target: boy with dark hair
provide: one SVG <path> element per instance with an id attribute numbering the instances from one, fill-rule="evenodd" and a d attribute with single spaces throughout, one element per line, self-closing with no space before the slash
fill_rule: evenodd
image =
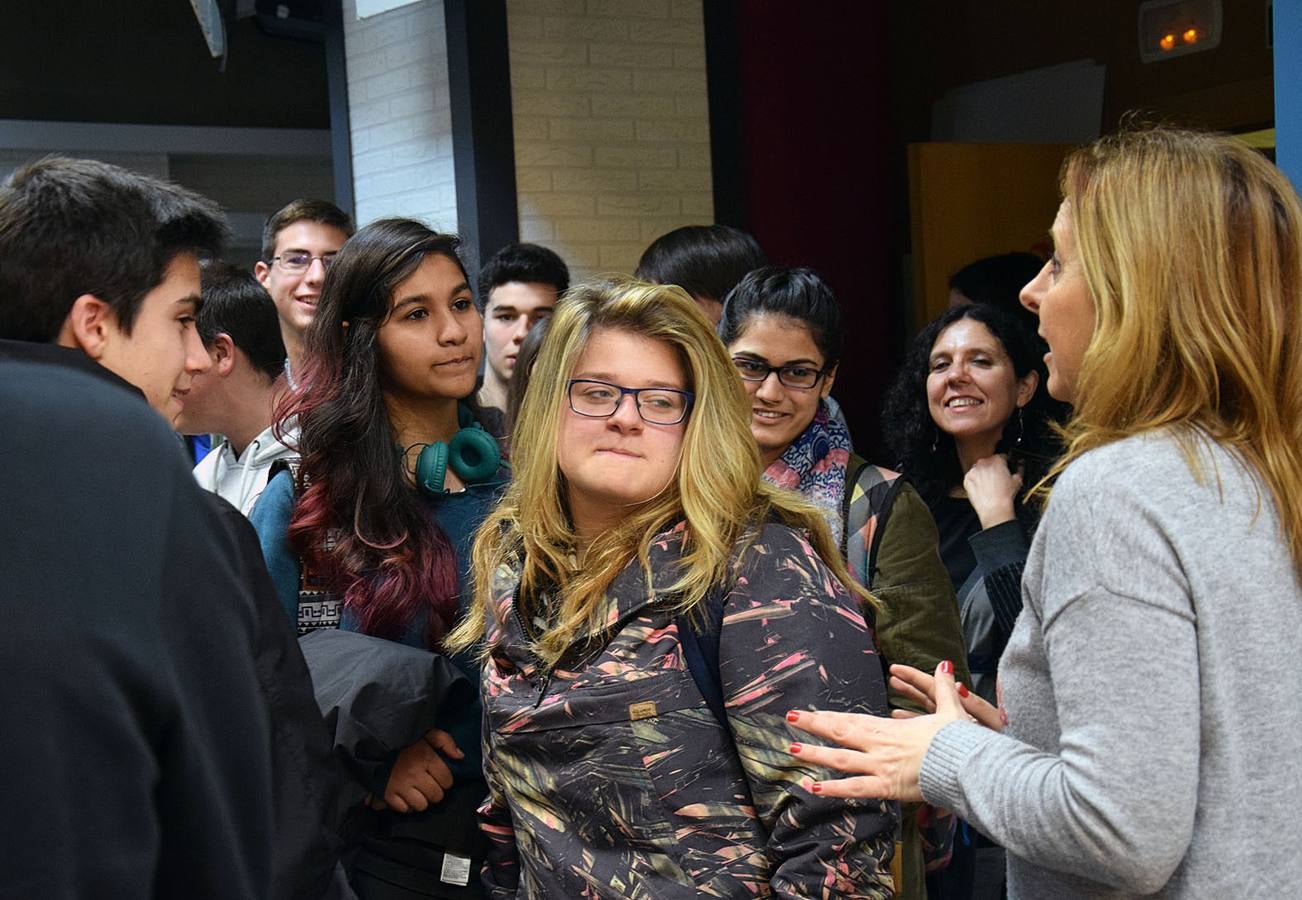
<path id="1" fill-rule="evenodd" d="M 266 572 L 248 552 L 249 536 L 223 522 L 188 475 L 173 436 L 140 403 L 140 393 L 170 423 L 182 409 L 192 378 L 210 365 L 193 326 L 199 299 L 199 258 L 219 251 L 225 228 L 214 204 L 178 187 L 99 162 L 49 158 L 17 170 L 0 188 L 0 339 L 0 404 L 6 411 L 6 450 L 14 462 L 3 470 L 0 536 L 10 552 L 0 570 L 0 596 L 31 601 L 6 604 L 7 627 L 0 634 L 0 751 L 7 764 L 1 785 L 0 860 L 8 890 L 22 896 L 225 897 L 272 896 L 273 852 L 285 846 L 273 830 L 270 716 L 253 649 L 275 635 L 256 626 L 257 611 L 247 577 Z"/>
<path id="2" fill-rule="evenodd" d="M 550 249 L 532 243 L 518 243 L 504 246 L 481 268 L 477 301 L 484 318 L 485 369 L 483 383 L 477 396 L 481 411 L 480 420 L 485 429 L 502 440 L 508 387 L 522 339 L 537 322 L 551 315 L 561 294 L 569 288 L 569 271 L 562 259 Z"/>
<path id="3" fill-rule="evenodd" d="M 286 390 L 283 368 L 285 356 L 276 308 L 269 295 L 252 274 L 225 263 L 212 263 L 201 272 L 202 304 L 197 317 L 197 330 L 212 363 L 209 371 L 195 378 L 177 426 L 182 433 L 210 433 L 224 436 L 193 470 L 200 485 L 222 497 L 247 516 L 265 487 L 273 462 L 297 455 L 278 439 L 273 427 L 274 413 Z"/>
<path id="4" fill-rule="evenodd" d="M 48 158 L 14 172 L 0 193 L 0 339 L 54 344 L 79 350 L 140 390 L 152 406 L 173 423 L 180 411 L 194 376 L 206 370 L 209 362 L 192 324 L 199 304 L 199 258 L 220 252 L 227 231 L 215 204 L 179 187 L 90 160 Z"/>
<path id="5" fill-rule="evenodd" d="M 269 217 L 263 232 L 262 259 L 255 264 L 254 275 L 270 295 L 279 315 L 282 339 L 288 354 L 287 372 L 292 381 L 294 368 L 301 368 L 303 335 L 314 316 L 325 274 L 334 256 L 355 230 L 351 217 L 332 203 L 323 200 L 296 199 Z"/>
<path id="6" fill-rule="evenodd" d="M 767 264 L 766 256 L 754 236 L 730 226 L 716 224 L 685 226 L 672 230 L 653 241 L 644 252 L 635 271 L 635 278 L 654 283 L 678 285 L 693 297 L 711 322 L 718 323 L 722 314 L 722 304 L 728 293 L 748 272 Z"/>

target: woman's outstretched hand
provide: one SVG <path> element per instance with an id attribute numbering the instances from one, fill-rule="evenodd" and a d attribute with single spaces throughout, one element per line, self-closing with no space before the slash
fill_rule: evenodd
<path id="1" fill-rule="evenodd" d="M 983 530 L 1015 519 L 1015 500 L 1023 485 L 1023 472 L 1010 473 L 1008 459 L 1005 454 L 996 454 L 977 461 L 967 472 L 963 481 L 963 487 L 970 503 L 978 515 Z"/>
<path id="2" fill-rule="evenodd" d="M 918 782 L 922 761 L 936 733 L 951 721 L 976 720 L 965 711 L 962 698 L 953 677 L 953 664 L 947 660 L 938 666 L 929 692 L 934 698 L 935 712 L 928 715 L 891 719 L 857 714 L 817 711 L 790 711 L 786 718 L 794 727 L 837 743 L 844 749 L 794 743 L 790 751 L 804 762 L 857 774 L 847 778 L 813 783 L 809 789 L 819 796 L 892 799 L 904 802 L 922 801 Z"/>

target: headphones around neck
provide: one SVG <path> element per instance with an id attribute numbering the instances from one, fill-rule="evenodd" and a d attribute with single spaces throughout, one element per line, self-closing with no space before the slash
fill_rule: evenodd
<path id="1" fill-rule="evenodd" d="M 502 462 L 497 440 L 482 428 L 466 405 L 458 403 L 459 430 L 449 442 L 434 442 L 423 447 L 416 462 L 415 481 L 420 490 L 426 494 L 436 496 L 446 494 L 444 483 L 448 467 L 467 484 L 485 483 L 493 478 Z"/>

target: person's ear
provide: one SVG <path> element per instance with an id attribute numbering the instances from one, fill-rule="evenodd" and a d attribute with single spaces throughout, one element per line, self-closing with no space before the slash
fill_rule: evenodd
<path id="1" fill-rule="evenodd" d="M 820 395 L 823 399 L 829 396 L 833 386 L 839 365 L 839 363 L 831 368 L 823 377 Z"/>
<path id="2" fill-rule="evenodd" d="M 228 334 L 223 332 L 218 334 L 214 340 L 212 346 L 207 349 L 213 361 L 213 373 L 221 377 L 227 377 L 232 371 L 236 363 L 234 342 Z"/>
<path id="3" fill-rule="evenodd" d="M 270 266 L 265 262 L 260 260 L 255 263 L 254 270 L 255 277 L 264 289 L 268 289 L 268 283 L 270 272 Z"/>
<path id="4" fill-rule="evenodd" d="M 115 313 L 107 302 L 91 294 L 83 294 L 76 299 L 62 325 L 56 343 L 61 346 L 78 349 L 97 362 L 102 359 L 108 347 L 116 336 L 121 333 Z"/>
<path id="5" fill-rule="evenodd" d="M 1031 370 L 1019 380 L 1016 405 L 1020 408 L 1028 404 L 1034 395 L 1039 383 L 1039 375 L 1037 371 Z"/>

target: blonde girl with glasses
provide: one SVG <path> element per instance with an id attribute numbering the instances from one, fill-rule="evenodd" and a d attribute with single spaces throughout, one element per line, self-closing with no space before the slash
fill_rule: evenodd
<path id="1" fill-rule="evenodd" d="M 703 314 L 680 288 L 631 282 L 575 287 L 558 308 L 528 386 L 512 438 L 515 482 L 475 540 L 476 608 L 449 640 L 454 647 L 484 646 L 485 761 L 491 795 L 481 815 L 494 847 L 484 874 L 491 896 L 574 897 L 616 890 L 624 897 L 890 897 L 895 806 L 875 800 L 826 801 L 807 787 L 827 772 L 791 762 L 783 718 L 788 707 L 884 712 L 886 703 L 880 667 L 860 605 L 867 597 L 849 576 L 818 510 L 761 482 L 742 389 L 729 360 Z M 688 660 L 692 647 L 715 646 L 708 672 Z"/>

